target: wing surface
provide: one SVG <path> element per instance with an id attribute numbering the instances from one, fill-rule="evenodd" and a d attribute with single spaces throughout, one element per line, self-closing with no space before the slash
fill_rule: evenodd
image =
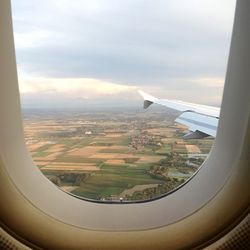
<path id="1" fill-rule="evenodd" d="M 159 99 L 144 92 L 139 89 L 139 93 L 144 99 L 144 109 L 148 108 L 150 105 L 154 103 L 168 107 L 183 113 L 178 117 L 177 116 L 176 122 L 180 123 L 187 126 L 191 132 L 183 137 L 186 139 L 201 138 L 208 136 L 214 136 L 215 138 L 218 124 L 220 108 L 192 103 L 175 100 L 163 99 Z"/>

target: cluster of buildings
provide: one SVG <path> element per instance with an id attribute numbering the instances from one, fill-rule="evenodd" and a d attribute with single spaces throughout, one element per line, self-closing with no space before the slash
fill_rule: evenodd
<path id="1" fill-rule="evenodd" d="M 131 141 L 130 146 L 137 150 L 142 150 L 145 146 L 145 145 L 149 144 L 150 141 L 152 141 L 151 135 L 150 137 L 146 132 L 142 132 L 142 133 L 136 135 L 132 135 L 131 137 Z"/>

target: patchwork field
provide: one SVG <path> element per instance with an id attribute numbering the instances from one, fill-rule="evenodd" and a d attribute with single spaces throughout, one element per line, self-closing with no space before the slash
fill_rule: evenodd
<path id="1" fill-rule="evenodd" d="M 184 141 L 181 136 L 187 128 L 174 123 L 174 119 L 168 114 L 170 121 L 166 123 L 165 113 L 102 113 L 88 114 L 76 112 L 71 114 L 66 112 L 60 113 L 56 112 L 53 116 L 30 114 L 25 117 L 25 135 L 28 148 L 32 155 L 33 159 L 42 172 L 54 183 L 60 187 L 63 191 L 70 192 L 76 195 L 95 200 L 113 200 L 118 201 L 122 197 L 127 200 L 132 200 L 140 198 L 148 199 L 158 195 L 164 191 L 168 192 L 187 179 L 194 173 L 204 159 L 204 155 L 209 152 L 213 140 L 209 138 L 202 140 L 196 140 Z"/>
<path id="2" fill-rule="evenodd" d="M 144 173 L 145 170 L 141 168 L 135 169 L 130 169 L 126 167 L 121 167 L 105 165 L 100 171 L 92 175 L 78 188 L 73 191 L 73 193 L 79 195 L 93 199 L 102 199 L 105 197 L 107 200 L 111 195 L 112 197 L 111 199 L 119 200 L 123 191 L 131 187 L 138 185 L 142 185 L 159 184 L 164 182 L 150 177 Z M 98 183 L 98 185 L 95 184 Z"/>

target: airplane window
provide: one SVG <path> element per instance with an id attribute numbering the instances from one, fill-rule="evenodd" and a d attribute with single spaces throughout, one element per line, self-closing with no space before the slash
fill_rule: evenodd
<path id="1" fill-rule="evenodd" d="M 48 179 L 64 191 L 81 198 L 104 202 L 134 202 L 150 200 L 161 197 L 184 185 L 197 171 L 210 152 L 216 133 L 230 41 L 235 1 L 195 0 L 188 1 L 161 0 L 144 2 L 140 0 L 116 1 L 87 0 L 67 1 L 46 0 L 38 4 L 30 0 L 21 1 L 13 0 L 14 30 L 25 137 L 27 146 L 36 165 Z"/>

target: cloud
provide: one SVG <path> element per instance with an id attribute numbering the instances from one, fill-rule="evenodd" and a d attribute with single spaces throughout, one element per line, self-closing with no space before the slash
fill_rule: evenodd
<path id="1" fill-rule="evenodd" d="M 19 86 L 22 102 L 24 107 L 80 107 L 84 106 L 99 107 L 103 107 L 107 106 L 111 107 L 132 106 L 137 108 L 141 107 L 142 99 L 137 91 L 140 87 L 127 84 L 121 84 L 94 79 L 84 78 L 41 78 L 19 77 Z M 154 85 L 148 86 L 144 86 L 143 90 L 160 98 L 177 99 L 185 101 L 194 102 L 194 95 L 197 103 L 219 106 L 221 101 L 221 97 L 223 86 L 223 80 L 218 78 L 212 79 L 178 79 L 170 83 L 176 85 L 176 88 L 170 88 L 164 85 L 160 86 Z M 185 91 L 181 91 L 177 89 L 185 89 Z"/>
<path id="2" fill-rule="evenodd" d="M 229 48 L 235 0 L 167 0 L 145 0 L 74 0 L 74 4 L 68 0 L 45 0 L 40 2 L 28 0 L 12 0 L 16 50 L 19 74 L 27 75 L 31 78 L 60 79 L 95 79 L 100 81 L 143 88 L 148 89 L 153 86 L 159 89 L 166 89 L 175 93 L 182 92 L 188 94 L 191 84 L 202 93 L 209 84 L 220 85 L 215 79 L 224 79 Z"/>
<path id="3" fill-rule="evenodd" d="M 195 0 L 187 1 L 145 1 L 138 0 L 118 1 L 74 1 L 74 5 L 69 1 L 43 1 L 43 3 L 27 5 L 32 1 L 25 0 L 23 5 L 14 0 L 14 25 L 16 32 L 16 41 L 18 62 L 25 65 L 25 70 L 33 74 L 51 77 L 84 77 L 108 79 L 115 81 L 121 80 L 129 82 L 133 80 L 143 84 L 144 80 L 151 81 L 156 78 L 164 79 L 168 76 L 176 77 L 182 75 L 203 74 L 224 73 L 229 43 L 232 20 L 228 20 L 228 15 L 232 17 L 233 1 L 217 1 L 207 0 L 199 1 Z M 22 46 L 23 42 L 31 47 Z"/>
<path id="4" fill-rule="evenodd" d="M 44 31 L 40 30 L 42 31 L 33 31 L 26 34 L 19 32 L 21 33 L 16 32 L 14 33 L 16 49 L 18 50 L 21 49 L 25 49 L 23 50 L 34 48 L 38 48 L 43 45 L 44 41 L 47 41 L 52 34 L 51 35 L 49 31 Z"/>
<path id="5" fill-rule="evenodd" d="M 73 97 L 89 99 L 101 96 L 117 95 L 126 92 L 138 89 L 134 86 L 130 86 L 112 83 L 95 79 L 83 78 L 71 78 L 73 79 L 68 78 L 64 79 L 48 78 L 29 78 L 25 79 L 21 79 L 19 82 L 20 93 L 23 94 L 32 94 L 30 93 L 39 94 L 44 93 L 63 94 Z"/>
<path id="6" fill-rule="evenodd" d="M 91 106 L 93 107 L 116 106 L 121 106 L 130 104 L 133 106 L 137 100 L 137 102 L 142 100 L 137 93 L 137 87 L 133 86 L 123 85 L 94 79 L 82 78 L 63 79 L 55 78 L 23 78 L 19 80 L 19 86 L 23 107 L 51 107 L 49 108 L 58 107 L 79 107 Z"/>
<path id="7" fill-rule="evenodd" d="M 199 86 L 203 86 L 211 88 L 223 88 L 224 84 L 224 79 L 222 78 L 217 77 L 217 78 L 215 77 L 213 78 L 203 78 L 191 79 L 188 81 L 192 84 L 198 85 Z"/>

